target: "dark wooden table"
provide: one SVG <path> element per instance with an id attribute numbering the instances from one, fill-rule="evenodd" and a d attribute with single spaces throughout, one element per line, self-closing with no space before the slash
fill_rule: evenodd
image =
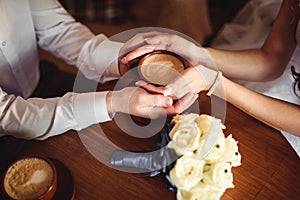
<path id="1" fill-rule="evenodd" d="M 118 170 L 109 166 L 109 157 L 113 149 L 112 144 L 119 148 L 136 151 L 151 150 L 155 148 L 155 143 L 153 137 L 143 138 L 134 137 L 124 133 L 114 121 L 99 125 L 95 125 L 79 132 L 73 131 L 69 131 L 61 135 L 50 138 L 44 141 L 29 141 L 20 156 L 36 154 L 53 158 L 58 160 L 65 164 L 72 174 L 76 188 L 75 199 L 82 200 L 96 200 L 100 199 L 111 200 L 121 199 L 124 200 L 169 200 L 176 199 L 175 193 L 167 190 L 164 178 L 161 174 L 155 177 L 146 177 L 140 173 L 130 173 Z M 235 189 L 227 189 L 221 200 L 233 199 L 234 200 L 265 199 L 295 200 L 300 198 L 300 160 L 289 144 L 279 132 L 267 126 L 232 106 L 228 104 L 227 107 L 225 126 L 226 124 L 225 135 L 232 134 L 234 138 L 238 141 L 239 150 L 242 156 L 242 165 L 233 169 Z M 204 95 L 200 95 L 199 99 L 201 112 L 205 113 L 209 113 L 210 102 L 209 98 Z M 89 142 L 89 148 L 84 147 Z"/>

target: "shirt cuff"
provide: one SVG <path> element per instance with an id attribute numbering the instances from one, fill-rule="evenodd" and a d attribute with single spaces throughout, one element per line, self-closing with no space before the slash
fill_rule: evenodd
<path id="1" fill-rule="evenodd" d="M 104 40 L 98 47 L 102 49 L 100 50 L 102 53 L 102 50 L 106 52 L 103 56 L 104 63 L 106 59 L 108 64 L 108 66 L 102 75 L 99 81 L 99 82 L 103 83 L 109 81 L 120 78 L 120 75 L 118 63 L 119 54 L 120 50 L 124 44 L 122 43 L 109 40 Z M 108 58 L 113 58 L 111 59 Z"/>
<path id="2" fill-rule="evenodd" d="M 79 94 L 75 97 L 74 104 L 74 116 L 78 125 L 78 129 L 82 129 L 94 124 L 103 122 L 110 121 L 112 120 L 107 111 L 106 100 L 106 96 L 108 92 L 93 92 L 91 93 L 87 93 Z"/>

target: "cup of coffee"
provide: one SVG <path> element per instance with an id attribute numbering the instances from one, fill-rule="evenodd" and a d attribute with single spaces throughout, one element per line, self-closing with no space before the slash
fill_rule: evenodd
<path id="1" fill-rule="evenodd" d="M 6 172 L 3 177 L 2 184 L 2 188 L 4 193 L 8 199 L 13 199 L 24 200 L 30 199 L 47 200 L 51 200 L 54 195 L 56 190 L 57 184 L 56 170 L 54 165 L 51 160 L 45 157 L 34 156 L 30 157 L 26 157 L 18 160 L 11 165 Z"/>
<path id="2" fill-rule="evenodd" d="M 175 79 L 180 76 L 184 69 L 190 66 L 189 62 L 177 54 L 166 50 L 156 50 L 145 54 L 141 56 L 130 61 L 129 65 L 131 69 L 136 68 L 138 69 L 138 73 L 139 77 L 152 84 L 159 86 L 167 85 L 167 84 Z"/>
<path id="3" fill-rule="evenodd" d="M 183 58 L 176 54 L 165 50 L 159 50 L 147 54 L 142 57 L 139 61 L 138 66 L 139 73 L 142 78 L 151 83 L 157 85 L 166 85 L 170 82 L 176 79 L 180 74 L 187 66 L 187 63 Z"/>

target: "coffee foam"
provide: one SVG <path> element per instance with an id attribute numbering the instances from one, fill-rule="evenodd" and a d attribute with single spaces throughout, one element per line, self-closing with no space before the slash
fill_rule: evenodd
<path id="1" fill-rule="evenodd" d="M 160 85 L 165 85 L 174 80 L 184 69 L 184 64 L 179 59 L 172 55 L 166 54 L 153 54 L 143 59 L 139 66 L 139 71 L 143 78 L 152 83 Z"/>
<path id="2" fill-rule="evenodd" d="M 50 164 L 46 161 L 42 159 L 38 158 L 26 158 L 16 162 L 7 172 L 4 179 L 4 188 L 7 194 L 11 197 L 15 199 L 35 199 L 47 192 L 49 188 L 52 184 L 54 179 L 54 175 L 53 170 Z"/>

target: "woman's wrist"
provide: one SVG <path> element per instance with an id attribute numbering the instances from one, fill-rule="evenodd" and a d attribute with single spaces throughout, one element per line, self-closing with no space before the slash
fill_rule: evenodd
<path id="1" fill-rule="evenodd" d="M 203 80 L 203 84 L 201 85 L 200 86 L 199 91 L 206 91 L 210 90 L 215 82 L 217 77 L 218 77 L 219 72 L 215 70 L 205 67 L 201 65 L 197 65 L 199 66 L 195 66 L 195 67 L 197 71 L 200 75 L 202 80 Z"/>
<path id="2" fill-rule="evenodd" d="M 206 67 L 217 70 L 217 69 L 216 65 L 217 66 L 214 61 L 210 53 L 210 52 L 209 48 L 205 47 L 197 46 L 198 50 L 194 52 L 197 52 L 197 55 L 196 56 L 199 60 L 198 64 L 204 65 Z"/>
<path id="3" fill-rule="evenodd" d="M 219 76 L 219 80 L 217 84 L 216 84 L 214 89 L 212 93 L 214 95 L 222 99 L 226 100 L 226 96 L 227 96 L 225 88 L 228 88 L 228 82 L 232 82 L 230 80 L 225 77 L 221 74 Z"/>
<path id="4" fill-rule="evenodd" d="M 207 93 L 207 96 L 211 96 L 215 91 L 219 85 L 221 81 L 222 77 L 222 72 L 218 71 L 217 74 L 217 75 L 214 82 L 213 83 L 210 87 Z"/>

